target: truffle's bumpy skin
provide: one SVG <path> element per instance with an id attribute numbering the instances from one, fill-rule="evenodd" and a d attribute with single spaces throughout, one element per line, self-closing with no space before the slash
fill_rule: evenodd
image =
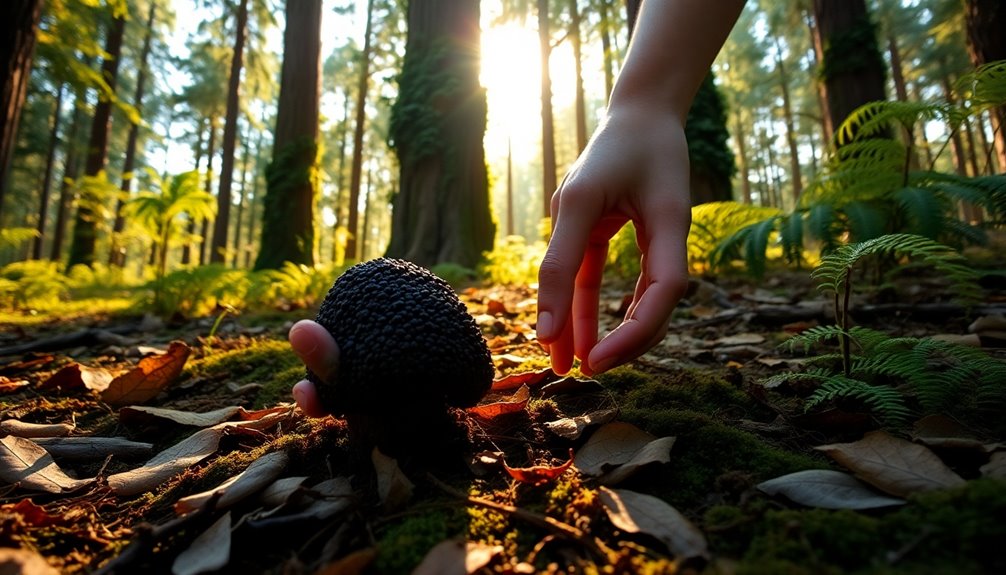
<path id="1" fill-rule="evenodd" d="M 320 307 L 316 320 L 333 335 L 340 348 L 340 363 L 335 385 L 321 382 L 310 371 L 307 377 L 316 383 L 322 404 L 333 413 L 374 413 L 389 409 L 426 405 L 467 407 L 476 404 L 491 386 L 494 370 L 486 343 L 474 320 L 449 284 L 427 270 L 404 260 L 381 258 L 352 266 L 337 279 Z"/>

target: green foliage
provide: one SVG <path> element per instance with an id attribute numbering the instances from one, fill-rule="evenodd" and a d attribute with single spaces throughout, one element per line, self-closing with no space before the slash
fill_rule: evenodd
<path id="1" fill-rule="evenodd" d="M 390 145 L 397 151 L 403 164 L 411 165 L 423 159 L 443 151 L 449 139 L 444 136 L 442 124 L 444 120 L 443 110 L 438 107 L 438 102 L 445 101 L 459 89 L 460 83 L 452 66 L 445 66 L 444 62 L 450 52 L 450 45 L 442 39 L 424 47 L 408 46 L 398 79 L 399 94 L 392 108 L 389 132 Z"/>
<path id="2" fill-rule="evenodd" d="M 729 135 L 726 125 L 727 118 L 725 102 L 714 80 L 714 76 L 711 71 L 705 78 L 696 95 L 689 110 L 685 128 L 685 133 L 688 144 L 689 159 L 692 171 L 705 176 L 714 184 L 714 188 L 729 197 L 730 179 L 737 171 L 733 152 L 728 144 Z"/>
<path id="3" fill-rule="evenodd" d="M 247 300 L 270 307 L 299 308 L 309 307 L 324 297 L 335 278 L 341 270 L 318 266 L 308 266 L 287 261 L 277 270 L 268 269 L 254 272 L 249 276 L 250 283 Z"/>
<path id="4" fill-rule="evenodd" d="M 187 317 L 201 317 L 210 313 L 220 305 L 230 305 L 236 308 L 244 308 L 244 301 L 249 289 L 249 282 L 246 271 L 230 269 L 220 263 L 173 271 L 158 282 L 160 294 L 151 304 L 152 312 L 164 316 L 178 313 Z"/>
<path id="5" fill-rule="evenodd" d="M 0 304 L 7 309 L 36 309 L 50 307 L 69 296 L 69 283 L 66 277 L 59 273 L 59 263 L 43 260 L 12 263 L 0 269 Z"/>
<path id="6" fill-rule="evenodd" d="M 313 264 L 313 255 L 316 241 L 313 222 L 305 221 L 305 215 L 311 212 L 304 207 L 313 205 L 317 192 L 320 188 L 319 159 L 320 145 L 315 139 L 303 137 L 289 143 L 281 149 L 275 151 L 273 160 L 266 168 L 267 191 L 264 200 L 262 237 L 271 239 L 262 243 L 255 265 L 256 270 L 280 268 L 285 262 L 292 261 L 301 264 Z"/>
<path id="7" fill-rule="evenodd" d="M 493 283 L 505 285 L 526 285 L 537 282 L 538 269 L 543 258 L 547 247 L 545 243 L 540 241 L 528 245 L 522 236 L 508 236 L 496 244 L 493 250 L 484 253 L 484 261 L 480 268 L 480 274 L 487 280 Z"/>
<path id="8" fill-rule="evenodd" d="M 454 288 L 457 289 L 477 278 L 478 275 L 476 271 L 464 266 L 453 263 L 441 263 L 432 267 L 430 271 L 448 283 Z"/>
<path id="9" fill-rule="evenodd" d="M 37 237 L 38 233 L 36 229 L 23 227 L 10 228 L 0 229 L 0 249 L 9 248 L 18 248 Z"/>
<path id="10" fill-rule="evenodd" d="M 607 269 L 619 278 L 628 279 L 638 277 L 640 270 L 640 258 L 641 254 L 636 239 L 636 230 L 631 220 L 625 225 L 613 236 L 609 242 Z"/>

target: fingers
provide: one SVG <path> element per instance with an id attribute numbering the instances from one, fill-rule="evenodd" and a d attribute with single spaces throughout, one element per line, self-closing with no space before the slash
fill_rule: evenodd
<path id="1" fill-rule="evenodd" d="M 303 320 L 296 323 L 289 332 L 288 338 L 294 351 L 309 370 L 324 381 L 333 381 L 338 371 L 339 359 L 339 347 L 328 331 L 316 322 L 309 320 Z M 304 379 L 293 387 L 294 398 L 306 415 L 313 416 L 321 416 L 326 414 L 319 401 L 314 384 Z"/>
<path id="2" fill-rule="evenodd" d="M 597 340 L 600 289 L 602 282 L 603 271 L 608 253 L 608 240 L 604 240 L 590 242 L 575 281 L 575 290 L 573 298 L 572 316 L 574 349 L 575 356 L 582 360 L 586 359 Z"/>

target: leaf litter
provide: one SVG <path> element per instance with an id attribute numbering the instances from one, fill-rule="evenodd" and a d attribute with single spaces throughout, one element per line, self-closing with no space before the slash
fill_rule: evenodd
<path id="1" fill-rule="evenodd" d="M 368 471 L 347 476 L 349 458 L 330 447 L 303 454 L 312 437 L 344 438 L 341 420 L 306 420 L 287 405 L 227 405 L 222 393 L 215 405 L 204 401 L 198 411 L 171 407 L 174 398 L 196 394 L 214 385 L 214 378 L 197 378 L 198 385 L 177 385 L 187 360 L 201 351 L 178 342 L 130 367 L 71 364 L 62 376 L 28 378 L 39 393 L 73 397 L 76 392 L 120 409 L 115 412 L 97 410 L 67 437 L 17 437 L 9 431 L 21 424 L 62 432 L 70 418 L 32 403 L 4 422 L 4 457 L 0 457 L 0 492 L 25 497 L 15 505 L 0 502 L 2 512 L 23 522 L 19 533 L 68 528 L 59 520 L 66 506 L 100 504 L 99 509 L 119 509 L 119 520 L 92 513 L 90 521 L 129 522 L 137 505 L 154 526 L 147 536 L 139 525 L 107 532 L 99 522 L 86 527 L 93 533 L 106 532 L 104 545 L 90 542 L 91 556 L 45 557 L 57 565 L 96 568 L 122 558 L 127 566 L 168 559 L 174 573 L 201 573 L 222 569 L 249 571 L 245 552 L 272 558 L 254 565 L 265 570 L 291 569 L 290 557 L 303 557 L 316 572 L 340 573 L 388 567 L 387 538 L 401 522 L 445 509 L 440 487 L 415 461 L 398 461 L 375 452 Z M 619 386 L 576 376 L 562 379 L 539 363 L 543 354 L 529 331 L 528 307 L 496 298 L 493 348 L 501 373 L 489 397 L 461 417 L 469 421 L 479 465 L 478 479 L 452 476 L 453 483 L 468 486 L 451 499 L 471 519 L 479 507 L 503 522 L 488 532 L 445 533 L 442 541 L 416 545 L 413 566 L 444 573 L 527 572 L 542 568 L 544 557 L 617 566 L 623 572 L 643 571 L 642 563 L 666 558 L 670 565 L 698 565 L 715 559 L 717 526 L 703 518 L 698 502 L 679 508 L 666 501 L 675 484 L 660 485 L 680 465 L 692 465 L 690 433 L 652 434 L 625 420 L 612 396 Z M 1006 453 L 996 441 L 964 437 L 966 429 L 919 436 L 920 445 L 880 431 L 815 446 L 846 471 L 807 469 L 750 478 L 732 502 L 773 497 L 784 506 L 857 510 L 911 509 L 917 493 L 953 491 L 977 476 L 1002 477 Z M 702 332 L 693 337 L 715 349 L 762 344 L 773 336 L 739 330 Z M 753 427 L 775 435 L 798 432 L 785 405 L 772 402 L 779 391 L 753 391 L 753 398 L 772 411 L 777 423 Z M 942 463 L 938 449 L 979 441 L 983 458 L 968 471 Z M 285 557 L 247 545 L 250 538 L 280 535 Z M 674 361 L 688 361 L 685 349 L 677 357 L 641 358 L 640 363 L 666 375 Z M 502 544 L 509 529 L 538 533 L 529 549 Z M 91 442 L 88 458 L 59 454 L 59 443 L 79 439 Z M 731 369 L 778 369 L 757 358 L 731 362 Z M 109 532 L 134 541 L 116 557 L 107 542 Z M 726 474 L 709 482 L 709 493 L 726 493 Z M 539 508 L 534 500 L 546 496 L 555 501 Z M 736 422 L 759 423 L 738 412 Z M 121 450 L 96 446 L 121 441 Z M 107 437 L 112 430 L 125 431 L 128 437 Z M 717 416 L 728 421 L 736 416 L 724 410 Z M 307 528 L 299 547 L 289 545 Z M 714 353 L 700 361 L 719 362 Z M 30 498 L 45 493 L 37 506 Z M 118 379 L 116 387 L 98 388 Z M 645 569 L 661 573 L 654 563 Z"/>

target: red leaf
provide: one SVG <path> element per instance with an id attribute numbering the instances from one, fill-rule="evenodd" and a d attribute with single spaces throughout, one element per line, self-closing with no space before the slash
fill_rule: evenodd
<path id="1" fill-rule="evenodd" d="M 101 392 L 106 390 L 115 377 L 113 373 L 104 368 L 93 368 L 78 363 L 74 363 L 63 367 L 38 387 L 43 390 L 57 389 L 70 390 L 84 388 L 94 391 Z"/>
<path id="2" fill-rule="evenodd" d="M 468 409 L 468 412 L 474 416 L 484 419 L 492 419 L 499 416 L 524 411 L 530 397 L 530 391 L 526 384 L 516 391 L 511 397 L 499 402 L 476 406 Z"/>
<path id="3" fill-rule="evenodd" d="M 512 373 L 499 379 L 494 380 L 490 391 L 508 391 L 512 389 L 517 389 L 523 385 L 534 386 L 544 384 L 559 377 L 549 367 L 544 369 L 532 372 Z"/>
<path id="4" fill-rule="evenodd" d="M 553 481 L 563 474 L 573 463 L 574 458 L 573 450 L 569 449 L 569 459 L 564 463 L 558 466 L 539 465 L 525 468 L 511 468 L 504 462 L 504 469 L 518 482 L 538 485 Z"/>
<path id="5" fill-rule="evenodd" d="M 135 368 L 115 378 L 102 394 L 102 400 L 114 406 L 121 406 L 145 402 L 155 397 L 173 381 L 181 372 L 190 353 L 188 345 L 180 341 L 173 341 L 165 354 L 146 357 L 140 361 Z"/>

